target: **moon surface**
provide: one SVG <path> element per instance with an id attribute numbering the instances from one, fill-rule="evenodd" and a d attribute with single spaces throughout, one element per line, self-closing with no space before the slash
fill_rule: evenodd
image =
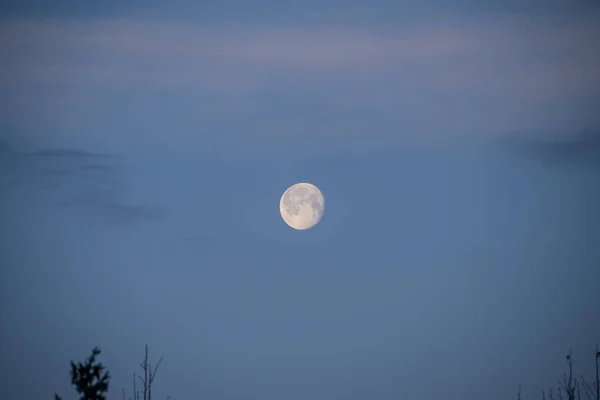
<path id="1" fill-rule="evenodd" d="M 315 186 L 309 183 L 298 183 L 289 187 L 283 194 L 280 200 L 280 212 L 283 219 L 289 227 L 299 230 L 306 230 L 312 228 L 320 221 L 323 216 L 325 208 L 325 201 L 322 192 Z"/>

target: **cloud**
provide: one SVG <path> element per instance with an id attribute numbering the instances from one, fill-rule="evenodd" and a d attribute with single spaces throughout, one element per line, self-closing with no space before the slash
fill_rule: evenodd
<path id="1" fill-rule="evenodd" d="M 564 86 L 574 85 L 579 90 L 582 81 L 593 82 L 598 90 L 599 74 L 594 68 L 600 61 L 600 50 L 595 46 L 600 16 L 572 17 L 560 22 L 500 16 L 478 20 L 458 19 L 434 22 L 411 30 L 386 31 L 315 27 L 282 28 L 274 27 L 252 27 L 222 28 L 167 21 L 106 20 L 84 21 L 57 20 L 53 21 L 21 20 L 3 21 L 0 48 L 5 57 L 4 70 L 24 79 L 61 79 L 72 82 L 78 78 L 100 78 L 88 84 L 102 85 L 108 83 L 123 85 L 128 82 L 150 84 L 181 89 L 210 89 L 211 82 L 217 87 L 230 85 L 246 88 L 239 80 L 233 85 L 230 79 L 243 70 L 266 80 L 274 70 L 286 68 L 294 72 L 334 75 L 343 80 L 351 77 L 373 79 L 373 71 L 389 71 L 397 67 L 429 66 L 434 69 L 447 70 L 441 75 L 431 74 L 435 85 L 455 85 L 476 84 L 491 80 L 498 71 L 494 64 L 503 61 L 498 67 L 512 67 L 502 76 L 495 76 L 497 83 L 525 74 L 534 81 L 542 82 L 556 74 L 562 74 Z M 209 73 L 203 77 L 197 72 Z"/>
<path id="2" fill-rule="evenodd" d="M 596 127 L 582 130 L 575 130 L 569 134 L 555 135 L 540 135 L 527 137 L 511 136 L 504 139 L 501 143 L 504 147 L 517 154 L 547 165 L 560 167 L 561 166 L 573 166 L 590 167 L 595 172 L 600 171 L 598 167 L 600 164 L 600 128 Z"/>
<path id="3" fill-rule="evenodd" d="M 13 157 L 4 157 L 3 165 L 5 172 L 1 177 L 8 194 L 16 191 L 27 198 L 47 204 L 80 208 L 119 222 L 129 223 L 137 221 L 147 221 L 165 218 L 164 210 L 155 206 L 125 202 L 122 195 L 126 187 L 122 178 L 123 172 L 119 157 L 113 154 L 101 154 L 75 149 L 45 149 L 29 152 L 13 150 L 6 141 L 0 148 L 0 154 Z"/>
<path id="4" fill-rule="evenodd" d="M 58 159 L 58 158 L 84 161 L 96 159 L 115 159 L 117 156 L 110 154 L 100 154 L 77 149 L 53 148 L 55 149 L 47 149 L 37 150 L 30 153 L 25 153 L 22 155 L 40 158 L 51 158 Z M 79 167 L 79 169 L 99 169 L 106 168 L 108 165 L 88 164 L 84 164 Z"/>
<path id="5" fill-rule="evenodd" d="M 600 31 L 600 14 L 527 17 L 490 14 L 480 17 L 449 16 L 399 28 L 344 28 L 340 26 L 256 26 L 245 25 L 222 27 L 173 21 L 122 19 L 70 20 L 9 19 L 0 24 L 0 86 L 6 94 L 2 98 L 7 119 L 21 118 L 14 124 L 57 123 L 63 132 L 75 131 L 88 120 L 99 121 L 89 129 L 120 130 L 148 130 L 141 118 L 132 118 L 137 114 L 147 116 L 147 109 L 161 107 L 161 114 L 154 113 L 153 118 L 161 118 L 178 132 L 182 126 L 260 115 L 246 125 L 264 133 L 274 126 L 296 127 L 307 123 L 305 116 L 279 116 L 276 108 L 300 97 L 332 115 L 337 124 L 318 122 L 329 131 L 350 131 L 372 125 L 373 119 L 389 126 L 400 123 L 426 130 L 479 130 L 491 126 L 499 130 L 544 125 L 550 127 L 576 119 L 598 120 L 597 114 L 579 104 L 600 98 L 600 49 L 596 44 Z M 38 121 L 25 121 L 21 114 L 36 113 Z M 176 95 L 178 100 L 163 104 L 157 99 Z M 160 126 L 161 120 L 147 126 Z"/>
<path id="6" fill-rule="evenodd" d="M 101 209 L 110 217 L 114 218 L 119 221 L 129 222 L 159 220 L 165 217 L 164 211 L 158 207 L 154 206 L 142 205 L 136 204 L 132 205 L 116 203 L 108 203 L 104 204 L 101 204 Z"/>

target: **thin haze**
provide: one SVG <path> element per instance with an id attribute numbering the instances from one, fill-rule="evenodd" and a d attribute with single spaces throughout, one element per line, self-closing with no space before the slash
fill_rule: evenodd
<path id="1" fill-rule="evenodd" d="M 312 1 L 293 7 L 266 0 L 249 3 L 231 0 L 211 5 L 188 1 L 83 2 L 33 0 L 1 5 L 0 35 L 0 399 L 50 399 L 55 391 L 70 399 L 69 360 L 84 358 L 95 344 L 103 348 L 102 360 L 112 372 L 111 398 L 119 398 L 137 368 L 146 342 L 155 357 L 165 356 L 154 389 L 155 398 L 198 399 L 489 399 L 514 398 L 520 383 L 526 400 L 555 385 L 564 370 L 564 355 L 572 348 L 580 372 L 592 374 L 594 345 L 600 341 L 600 77 L 600 7 L 592 1 L 506 2 L 496 6 L 467 1 L 398 2 L 395 6 L 357 1 Z M 279 216 L 278 199 L 287 187 L 304 180 L 320 187 L 328 205 L 322 222 L 302 233 L 288 228 Z"/>

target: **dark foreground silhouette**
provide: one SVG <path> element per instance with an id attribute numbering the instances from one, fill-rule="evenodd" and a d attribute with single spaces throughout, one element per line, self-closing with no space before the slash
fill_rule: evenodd
<path id="1" fill-rule="evenodd" d="M 98 347 L 94 347 L 90 356 L 84 362 L 76 363 L 71 360 L 71 382 L 79 396 L 79 400 L 106 400 L 109 388 L 110 374 L 102 364 L 96 360 L 101 351 Z M 140 365 L 142 372 L 141 376 L 137 376 L 133 373 L 133 397 L 129 396 L 124 388 L 122 391 L 122 400 L 152 400 L 152 385 L 155 379 L 157 371 L 161 363 L 163 358 L 161 357 L 154 367 L 149 361 L 149 349 L 146 344 L 144 358 Z M 55 394 L 55 400 L 63 400 L 58 394 Z M 138 378 L 142 386 L 138 388 L 137 384 Z M 166 400 L 170 400 L 168 396 Z"/>
<path id="2" fill-rule="evenodd" d="M 71 362 L 71 381 L 81 400 L 105 400 L 109 389 L 110 374 L 102 364 L 95 359 L 101 352 L 98 347 L 94 347 L 90 356 L 83 362 L 77 363 Z M 573 369 L 575 363 L 571 353 L 566 356 L 568 371 L 563 375 L 563 379 L 559 381 L 555 391 L 551 389 L 542 391 L 542 400 L 600 400 L 600 351 L 597 345 L 595 357 L 595 380 L 590 383 L 582 375 L 576 376 Z M 133 396 L 126 397 L 126 390 L 122 389 L 122 400 L 152 400 L 152 386 L 159 366 L 162 361 L 162 356 L 154 367 L 148 362 L 149 350 L 146 344 L 144 358 L 140 366 L 142 370 L 142 376 L 133 375 Z M 517 395 L 518 400 L 522 400 L 520 385 Z M 141 389 L 137 387 L 137 378 L 141 384 Z M 63 399 L 55 393 L 55 400 Z"/>
<path id="3" fill-rule="evenodd" d="M 98 347 L 94 347 L 90 356 L 83 362 L 77 363 L 71 362 L 71 380 L 72 384 L 79 395 L 81 400 L 106 400 L 106 395 L 108 391 L 110 377 L 109 373 L 101 363 L 96 362 L 96 358 L 101 352 Z M 55 393 L 55 400 L 62 400 L 62 398 Z"/>
<path id="4" fill-rule="evenodd" d="M 558 385 L 555 392 L 551 389 L 542 391 L 542 400 L 579 400 L 583 399 L 592 400 L 600 400 L 600 350 L 596 345 L 595 364 L 595 380 L 590 383 L 580 374 L 579 376 L 575 375 L 573 369 L 575 362 L 570 351 L 565 357 L 568 370 L 563 376 L 562 380 L 558 380 Z M 518 400 L 521 400 L 521 386 L 519 386 L 518 396 Z"/>

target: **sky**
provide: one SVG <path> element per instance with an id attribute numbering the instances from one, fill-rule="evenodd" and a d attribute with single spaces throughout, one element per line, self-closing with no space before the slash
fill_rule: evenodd
<path id="1" fill-rule="evenodd" d="M 110 398 L 120 399 L 149 344 L 153 360 L 164 356 L 153 390 L 156 399 L 399 399 L 514 399 L 521 383 L 524 400 L 555 386 L 565 370 L 564 356 L 571 348 L 579 371 L 592 378 L 595 346 L 600 342 L 600 109 L 600 4 L 593 1 L 358 1 L 254 2 L 130 1 L 85 2 L 24 0 L 0 5 L 0 374 L 1 399 L 75 398 L 69 379 L 69 360 L 82 360 L 96 344 L 102 349 L 101 359 L 111 372 Z M 327 208 L 320 223 L 308 231 L 294 231 L 280 219 L 278 203 L 286 188 L 297 182 L 313 182 L 324 194 Z"/>

